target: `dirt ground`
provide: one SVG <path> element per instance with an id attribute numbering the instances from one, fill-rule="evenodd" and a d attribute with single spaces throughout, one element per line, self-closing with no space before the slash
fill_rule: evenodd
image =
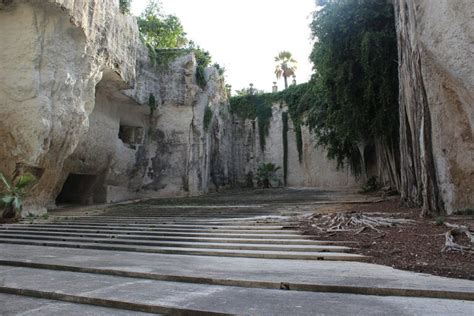
<path id="1" fill-rule="evenodd" d="M 397 217 L 415 220 L 415 224 L 404 224 L 397 227 L 379 228 L 380 232 L 369 229 L 357 234 L 350 232 L 324 233 L 312 227 L 306 222 L 300 222 L 300 229 L 307 235 L 312 235 L 316 240 L 348 241 L 347 246 L 356 247 L 356 252 L 361 253 L 370 257 L 369 262 L 390 266 L 399 269 L 426 273 L 441 276 L 474 280 L 474 253 L 465 252 L 441 252 L 445 242 L 445 233 L 450 230 L 444 223 L 460 224 L 474 227 L 474 216 L 452 216 L 442 219 L 423 219 L 419 217 L 420 209 L 400 207 L 398 198 L 378 203 L 351 205 L 340 205 L 338 211 L 353 212 L 378 212 L 390 214 L 397 213 Z M 335 211 L 334 207 L 326 209 L 323 207 L 318 209 L 318 213 L 331 212 Z"/>

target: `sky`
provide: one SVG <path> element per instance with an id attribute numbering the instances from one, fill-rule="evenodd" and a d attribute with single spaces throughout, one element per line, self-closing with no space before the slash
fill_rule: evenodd
<path id="1" fill-rule="evenodd" d="M 174 14 L 180 19 L 189 38 L 212 54 L 213 61 L 218 63 L 226 69 L 226 82 L 232 85 L 232 91 L 248 87 L 251 82 L 255 88 L 270 92 L 276 78 L 274 73 L 275 67 L 274 57 L 281 51 L 285 50 L 290 51 L 298 62 L 296 77 L 298 84 L 308 81 L 312 72 L 312 65 L 309 60 L 312 47 L 310 25 L 312 13 L 316 8 L 314 0 L 161 0 L 165 14 Z M 138 15 L 142 12 L 149 0 L 132 0 L 132 13 Z M 285 86 L 281 78 L 278 83 L 280 90 Z"/>

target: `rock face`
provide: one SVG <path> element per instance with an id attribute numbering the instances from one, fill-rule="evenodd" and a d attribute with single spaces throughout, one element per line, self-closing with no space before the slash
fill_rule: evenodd
<path id="1" fill-rule="evenodd" d="M 196 84 L 195 75 L 196 62 L 192 55 L 179 57 L 167 70 L 159 70 L 150 63 L 147 52 L 139 40 L 137 24 L 134 18 L 120 13 L 117 0 L 57 0 L 53 1 L 25 0 L 1 1 L 0 13 L 0 171 L 11 177 L 27 171 L 35 174 L 38 180 L 25 206 L 25 211 L 38 213 L 59 203 L 96 203 L 167 194 L 198 194 L 207 191 L 210 180 L 210 170 L 213 165 L 217 166 L 213 175 L 217 186 L 228 184 L 229 169 L 226 164 L 225 145 L 228 141 L 224 122 L 227 102 L 221 78 L 211 68 L 207 73 L 209 84 L 203 89 Z M 147 104 L 149 94 L 154 94 L 158 102 L 158 109 L 152 117 Z M 208 129 L 204 130 L 202 123 L 206 107 L 213 111 L 213 118 Z M 224 154 L 216 158 L 216 149 Z"/>
<path id="2" fill-rule="evenodd" d="M 452 1 L 448 0 L 432 1 L 428 0 L 395 0 L 399 48 L 400 82 L 401 145 L 402 197 L 409 203 L 424 207 L 426 212 L 450 212 L 474 207 L 474 65 L 473 61 L 474 7 L 471 0 Z"/>
<path id="3" fill-rule="evenodd" d="M 34 192 L 35 204 L 43 206 L 48 202 L 61 177 L 63 161 L 72 154 L 83 135 L 87 132 L 89 124 L 88 117 L 94 108 L 95 87 L 100 80 L 104 70 L 109 69 L 120 74 L 125 83 L 133 80 L 135 69 L 135 59 L 127 56 L 134 56 L 138 39 L 138 33 L 136 25 L 131 18 L 119 14 L 117 4 L 111 0 L 99 1 L 4 1 L 0 11 L 0 106 L 1 126 L 0 169 L 10 175 L 23 169 L 33 171 L 39 179 Z M 131 43 L 126 46 L 120 43 Z"/>
<path id="4" fill-rule="evenodd" d="M 317 142 L 306 127 L 302 126 L 302 150 L 300 159 L 297 146 L 296 134 L 292 121 L 288 119 L 287 135 L 284 137 L 285 130 L 283 120 L 284 112 L 288 116 L 286 107 L 278 102 L 272 105 L 272 116 L 264 149 L 261 148 L 258 130 L 258 120 L 242 120 L 234 115 L 234 128 L 232 145 L 233 149 L 233 174 L 236 182 L 242 186 L 250 185 L 249 181 L 253 175 L 254 180 L 259 165 L 270 162 L 280 167 L 277 176 L 278 180 L 274 181 L 273 185 L 284 185 L 285 146 L 287 149 L 287 162 L 286 185 L 296 187 L 353 188 L 360 186 L 359 181 L 345 168 L 338 169 L 336 163 L 328 159 L 325 150 L 316 146 Z"/>

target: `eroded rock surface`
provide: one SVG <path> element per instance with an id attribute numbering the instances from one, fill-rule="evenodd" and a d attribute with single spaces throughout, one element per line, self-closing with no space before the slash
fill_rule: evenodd
<path id="1" fill-rule="evenodd" d="M 472 207 L 474 203 L 474 80 L 473 45 L 474 23 L 474 7 L 472 1 L 466 0 L 453 1 L 447 0 L 432 1 L 428 0 L 396 0 L 395 5 L 398 17 L 397 28 L 399 41 L 400 61 L 401 152 L 402 172 L 402 196 L 405 200 L 430 210 L 451 212 Z"/>

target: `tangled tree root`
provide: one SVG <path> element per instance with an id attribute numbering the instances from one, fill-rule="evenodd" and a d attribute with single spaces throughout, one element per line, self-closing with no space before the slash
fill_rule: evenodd
<path id="1" fill-rule="evenodd" d="M 328 233 L 343 232 L 353 232 L 358 234 L 367 229 L 371 229 L 381 234 L 381 231 L 377 228 L 382 227 L 391 227 L 399 225 L 415 223 L 413 220 L 393 217 L 388 217 L 387 214 L 375 213 L 349 212 L 340 212 L 342 213 L 330 214 L 315 214 L 308 218 L 310 222 L 310 226 L 315 228 L 322 232 Z"/>
<path id="2" fill-rule="evenodd" d="M 446 242 L 445 240 L 445 245 L 441 251 L 443 252 L 454 251 L 458 251 L 462 252 L 465 251 L 469 252 L 474 253 L 474 237 L 473 235 L 467 226 L 454 225 L 452 224 L 446 223 L 444 224 L 452 229 L 445 233 Z M 462 236 L 463 234 L 469 239 L 470 245 L 462 245 L 456 242 L 456 237 Z"/>

